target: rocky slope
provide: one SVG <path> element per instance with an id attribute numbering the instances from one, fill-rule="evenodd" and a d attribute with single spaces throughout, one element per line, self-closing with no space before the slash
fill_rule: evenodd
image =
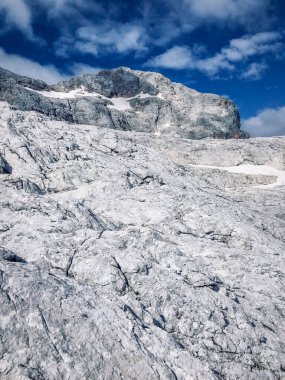
<path id="1" fill-rule="evenodd" d="M 178 138 L 176 134 L 160 134 L 117 130 L 85 124 L 70 123 L 36 112 L 15 109 L 17 103 L 0 102 L 0 334 L 0 377 L 7 380 L 30 379 L 141 379 L 212 379 L 283 379 L 285 374 L 285 301 L 284 297 L 285 209 L 285 137 L 239 140 L 192 140 Z M 78 86 L 71 81 L 54 87 L 35 91 L 73 92 Z M 135 93 L 115 93 L 130 97 Z M 13 83 L 24 88 L 33 85 Z"/>
<path id="2" fill-rule="evenodd" d="M 201 94 L 180 84 L 173 83 L 160 74 L 135 71 L 125 68 L 121 68 L 113 70 L 104 70 L 95 75 L 83 75 L 50 87 L 43 82 L 20 76 L 0 68 L 0 100 L 9 102 L 14 108 L 25 111 L 36 111 L 46 115 L 53 119 L 66 121 L 80 124 L 87 124 L 121 130 L 128 130 L 180 136 L 185 138 L 198 139 L 207 137 L 230 138 L 244 138 L 249 136 L 240 129 L 239 113 L 233 103 L 224 97 L 211 94 Z"/>

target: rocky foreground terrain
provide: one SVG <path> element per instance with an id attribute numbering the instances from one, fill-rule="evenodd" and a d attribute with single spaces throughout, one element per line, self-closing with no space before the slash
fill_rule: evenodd
<path id="1" fill-rule="evenodd" d="M 0 378 L 9 380 L 154 379 L 188 380 L 261 379 L 285 379 L 285 264 L 285 137 L 245 139 L 214 139 L 209 137 L 248 137 L 240 129 L 238 111 L 230 101 L 214 95 L 203 95 L 171 82 L 157 74 L 120 69 L 95 76 L 84 76 L 50 87 L 43 83 L 2 70 L 0 84 L 0 337 Z M 116 76 L 121 75 L 119 91 Z M 124 81 L 125 71 L 130 81 Z M 112 78 L 106 85 L 106 76 Z"/>

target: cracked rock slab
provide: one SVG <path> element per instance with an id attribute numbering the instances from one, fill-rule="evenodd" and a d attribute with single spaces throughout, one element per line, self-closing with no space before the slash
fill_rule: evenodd
<path id="1" fill-rule="evenodd" d="M 211 139 L 192 141 L 145 133 L 122 131 L 52 120 L 35 112 L 12 110 L 8 103 L 2 102 L 0 106 L 0 153 L 14 170 L 0 176 L 0 377 L 6 380 L 39 379 L 141 379 L 207 379 L 283 379 L 285 372 L 285 321 L 284 278 L 285 227 L 284 184 L 269 187 L 277 178 L 270 176 L 227 172 L 221 168 L 247 164 L 272 167 L 280 172 L 284 171 L 285 138 L 278 138 L 220 141 Z"/>

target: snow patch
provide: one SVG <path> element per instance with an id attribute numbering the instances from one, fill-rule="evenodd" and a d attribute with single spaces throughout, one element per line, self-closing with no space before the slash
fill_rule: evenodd
<path id="1" fill-rule="evenodd" d="M 228 171 L 234 173 L 238 173 L 245 174 L 273 176 L 277 177 L 277 181 L 275 183 L 266 185 L 257 185 L 253 187 L 266 188 L 273 188 L 277 186 L 284 186 L 285 184 L 285 171 L 282 171 L 266 165 L 239 165 L 241 166 L 228 167 L 224 168 Z"/>
<path id="2" fill-rule="evenodd" d="M 163 93 L 157 93 L 159 94 L 155 97 L 162 99 L 165 100 L 165 99 L 162 94 Z"/>
<path id="3" fill-rule="evenodd" d="M 25 88 L 29 90 L 37 93 L 41 95 L 49 98 L 62 99 L 74 99 L 80 97 L 93 97 L 110 101 L 114 104 L 110 105 L 106 105 L 110 108 L 116 109 L 121 111 L 126 110 L 131 110 L 132 108 L 129 103 L 130 100 L 137 98 L 149 98 L 156 97 L 162 99 L 164 99 L 160 93 L 156 96 L 148 95 L 150 94 L 141 93 L 133 97 L 128 98 L 120 97 L 115 97 L 109 98 L 105 96 L 95 92 L 87 92 L 83 86 L 78 89 L 68 91 L 70 92 L 48 91 L 40 91 L 36 90 L 26 87 Z"/>
<path id="4" fill-rule="evenodd" d="M 86 91 L 82 85 L 81 88 L 73 90 L 68 91 L 70 92 L 49 91 L 40 91 L 36 90 L 26 87 L 25 88 L 29 90 L 37 93 L 41 95 L 49 98 L 64 99 L 73 99 L 79 97 L 92 97 L 108 99 L 104 96 L 98 93 L 94 92 L 91 93 Z"/>
<path id="5" fill-rule="evenodd" d="M 105 98 L 107 99 L 113 103 L 113 105 L 108 105 L 109 109 L 110 108 L 116 109 L 121 111 L 124 110 L 130 110 L 132 109 L 129 103 L 129 99 L 122 97 L 119 97 L 115 98 Z"/>
<path id="6" fill-rule="evenodd" d="M 285 186 L 285 172 L 266 165 L 250 165 L 252 164 L 227 167 L 214 166 L 204 165 L 195 165 L 190 164 L 189 166 L 194 167 L 207 168 L 214 169 L 223 170 L 234 173 L 253 175 L 260 175 L 273 176 L 277 178 L 277 180 L 275 183 L 264 185 L 256 185 L 252 187 L 265 188 L 273 188 L 279 186 Z"/>

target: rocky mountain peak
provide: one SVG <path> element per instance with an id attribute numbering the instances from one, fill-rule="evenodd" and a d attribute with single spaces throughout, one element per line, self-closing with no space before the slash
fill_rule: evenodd
<path id="1" fill-rule="evenodd" d="M 229 99 L 213 94 L 203 94 L 179 84 L 172 82 L 160 74 L 140 71 L 122 67 L 114 70 L 103 70 L 95 74 L 86 74 L 49 86 L 43 82 L 24 77 L 2 70 L 1 74 L 3 79 L 0 84 L 0 99 L 23 111 L 35 111 L 47 115 L 55 120 L 61 120 L 81 124 L 88 124 L 106 128 L 153 133 L 157 135 L 173 135 L 188 139 L 199 139 L 208 137 L 223 138 L 246 138 L 248 134 L 240 130 L 240 120 L 239 113 L 236 107 Z"/>
<path id="2" fill-rule="evenodd" d="M 109 98 L 116 97 L 124 97 L 128 98 L 133 97 L 141 93 L 153 96 L 157 95 L 158 92 L 153 85 L 146 80 L 138 76 L 135 72 L 128 68 L 122 67 L 112 70 L 104 70 L 100 71 L 96 74 L 85 74 L 60 83 L 52 88 L 57 91 L 68 91 L 77 89 L 83 86 L 85 90 L 91 93 L 94 92 L 98 93 Z"/>

